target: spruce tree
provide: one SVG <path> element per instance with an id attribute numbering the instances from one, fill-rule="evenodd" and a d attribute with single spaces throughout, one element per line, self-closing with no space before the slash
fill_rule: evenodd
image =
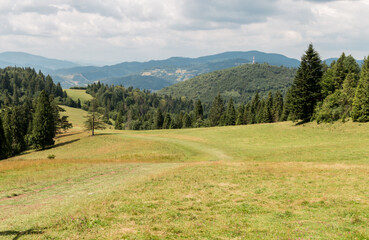
<path id="1" fill-rule="evenodd" d="M 301 119 L 303 122 L 310 121 L 313 115 L 316 104 L 318 102 L 321 100 L 321 87 L 320 83 L 322 78 L 322 65 L 320 57 L 318 53 L 314 49 L 311 43 L 303 56 L 302 56 L 300 65 L 298 69 L 292 86 L 291 111 L 297 119 Z"/>
<path id="2" fill-rule="evenodd" d="M 191 118 L 188 113 L 186 113 L 183 115 L 182 122 L 182 128 L 187 128 L 191 127 L 192 124 L 191 119 Z"/>
<path id="3" fill-rule="evenodd" d="M 362 122 L 366 122 L 369 121 L 369 57 L 364 59 L 364 62 L 362 66 L 361 73 L 357 88 L 356 89 L 354 100 L 353 99 L 352 117 L 354 121 Z"/>
<path id="4" fill-rule="evenodd" d="M 213 102 L 212 106 L 210 110 L 209 119 L 210 117 L 210 122 L 211 126 L 217 126 L 220 124 L 224 111 L 224 104 L 222 99 L 219 93 L 218 93 Z"/>
<path id="5" fill-rule="evenodd" d="M 40 149 L 45 149 L 45 147 L 55 144 L 53 139 L 56 133 L 56 124 L 52 106 L 49 97 L 43 89 L 38 97 L 34 116 L 33 121 L 33 128 L 32 141 L 35 148 Z"/>
<path id="6" fill-rule="evenodd" d="M 273 104 L 273 121 L 276 122 L 281 121 L 281 119 L 283 111 L 283 97 L 280 91 L 277 91 L 275 94 Z"/>
<path id="7" fill-rule="evenodd" d="M 240 105 L 237 109 L 237 114 L 236 112 L 237 117 L 236 121 L 236 125 L 243 125 L 245 123 L 244 120 L 244 109 L 245 109 L 243 105 Z"/>
<path id="8" fill-rule="evenodd" d="M 247 122 L 251 124 L 257 123 L 257 115 L 259 111 L 260 105 L 260 97 L 258 92 L 256 92 L 256 93 L 253 97 L 251 102 L 250 109 L 248 116 L 248 120 Z"/>
<path id="9" fill-rule="evenodd" d="M 198 119 L 202 120 L 203 118 L 203 108 L 202 104 L 200 100 L 199 99 L 196 103 L 195 108 L 195 112 L 196 120 L 200 120 Z"/>
<path id="10" fill-rule="evenodd" d="M 269 92 L 266 100 L 264 106 L 262 116 L 262 122 L 265 123 L 269 123 L 273 122 L 273 96 L 271 92 Z"/>
<path id="11" fill-rule="evenodd" d="M 154 129 L 162 129 L 163 124 L 164 120 L 164 116 L 163 115 L 160 107 L 158 107 L 154 121 Z"/>
<path id="12" fill-rule="evenodd" d="M 163 123 L 163 127 L 161 128 L 165 129 L 169 129 L 170 127 L 171 122 L 171 118 L 170 113 L 166 113 Z"/>
<path id="13" fill-rule="evenodd" d="M 236 113 L 233 102 L 232 98 L 230 98 L 230 99 L 227 106 L 226 116 L 225 125 L 235 125 L 236 121 Z"/>
<path id="14" fill-rule="evenodd" d="M 7 157 L 8 152 L 7 139 L 6 140 L 5 136 L 2 120 L 0 115 L 0 159 L 3 159 Z"/>

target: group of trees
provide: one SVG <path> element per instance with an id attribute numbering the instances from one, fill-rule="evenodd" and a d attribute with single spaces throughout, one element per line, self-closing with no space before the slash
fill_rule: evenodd
<path id="1" fill-rule="evenodd" d="M 45 77 L 42 73 L 36 73 L 33 69 L 13 68 L 7 68 L 0 71 L 0 94 L 1 98 L 0 117 L 0 159 L 12 156 L 30 148 L 41 149 L 54 144 L 54 138 L 57 132 L 71 128 L 71 124 L 67 120 L 68 116 L 60 116 L 59 112 L 64 110 L 58 106 L 66 100 L 65 94 L 59 84 L 55 85 L 49 76 Z"/>
<path id="2" fill-rule="evenodd" d="M 336 121 L 340 119 L 344 120 L 349 117 L 354 121 L 369 121 L 369 60 L 365 58 L 362 69 L 352 56 L 347 56 L 343 53 L 337 61 L 332 62 L 330 67 L 326 66 L 320 59 L 319 55 L 310 44 L 308 49 L 302 57 L 300 66 L 295 77 L 293 85 L 286 95 L 286 107 L 288 111 L 288 119 L 295 120 L 301 120 L 304 122 L 315 120 L 318 122 L 329 122 Z"/>
<path id="3" fill-rule="evenodd" d="M 145 130 L 158 129 L 174 129 L 196 127 L 202 127 L 219 126 L 274 122 L 282 120 L 283 114 L 283 95 L 278 91 L 275 93 L 270 92 L 264 99 L 257 92 L 249 103 L 236 106 L 231 98 L 226 102 L 220 94 L 215 97 L 213 103 L 205 107 L 200 100 L 188 100 L 184 97 L 180 98 L 175 98 L 168 96 L 135 89 L 131 87 L 127 89 L 121 86 L 109 86 L 98 82 L 87 87 L 87 92 L 94 96 L 94 101 L 87 103 L 81 107 L 87 110 L 93 108 L 94 115 L 93 117 L 97 123 L 99 114 L 105 123 L 112 124 L 110 119 L 114 120 L 115 129 Z M 87 123 L 89 129 L 91 129 L 92 114 Z"/>

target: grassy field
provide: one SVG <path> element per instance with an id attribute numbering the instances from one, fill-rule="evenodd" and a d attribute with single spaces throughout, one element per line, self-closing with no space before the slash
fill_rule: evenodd
<path id="1" fill-rule="evenodd" d="M 141 131 L 117 131 L 109 129 L 100 132 L 93 138 L 81 128 L 84 111 L 66 108 L 67 112 L 76 128 L 56 138 L 56 147 L 43 151 L 30 152 L 0 162 L 0 239 L 208 239 L 369 239 L 369 124 L 343 123 L 317 125 L 312 123 L 296 127 L 291 122 L 243 126 L 175 130 Z M 55 159 L 47 159 L 51 155 L 55 155 Z"/>
<path id="2" fill-rule="evenodd" d="M 75 101 L 77 101 L 79 98 L 82 103 L 86 101 L 91 100 L 93 97 L 90 95 L 86 93 L 86 90 L 72 89 L 65 89 L 65 92 L 66 90 L 68 96 L 70 97 Z"/>

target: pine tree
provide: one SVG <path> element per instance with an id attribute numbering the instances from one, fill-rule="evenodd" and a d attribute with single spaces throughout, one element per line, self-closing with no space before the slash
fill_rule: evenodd
<path id="1" fill-rule="evenodd" d="M 271 92 L 269 92 L 266 100 L 265 103 L 263 110 L 262 122 L 265 123 L 269 123 L 273 122 L 273 108 L 274 104 L 273 101 L 273 96 Z"/>
<path id="2" fill-rule="evenodd" d="M 222 99 L 219 93 L 218 94 L 215 98 L 211 107 L 209 116 L 210 120 L 211 126 L 217 126 L 219 125 L 221 121 L 221 117 L 223 116 L 224 110 L 224 104 Z"/>
<path id="3" fill-rule="evenodd" d="M 364 59 L 364 62 L 362 66 L 360 78 L 358 84 L 353 102 L 352 115 L 353 120 L 356 121 L 361 122 L 365 122 L 369 121 L 369 57 Z"/>
<path id="4" fill-rule="evenodd" d="M 163 123 L 163 127 L 161 128 L 165 129 L 169 129 L 170 127 L 171 122 L 171 118 L 170 113 L 166 113 Z"/>
<path id="5" fill-rule="evenodd" d="M 182 122 L 182 128 L 187 128 L 191 127 L 192 124 L 191 119 L 191 118 L 188 113 L 186 113 L 183 115 Z"/>
<path id="6" fill-rule="evenodd" d="M 300 66 L 298 69 L 292 86 L 291 111 L 297 119 L 303 120 L 303 122 L 310 121 L 313 115 L 315 106 L 317 102 L 321 100 L 321 88 L 320 84 L 322 77 L 322 65 L 320 57 L 318 53 L 314 49 L 311 43 L 303 56 L 302 55 Z"/>
<path id="7" fill-rule="evenodd" d="M 158 107 L 154 121 L 154 129 L 162 129 L 163 124 L 164 120 L 164 116 L 163 115 L 160 107 Z"/>
<path id="8" fill-rule="evenodd" d="M 248 116 L 248 120 L 247 122 L 251 124 L 257 123 L 257 115 L 259 111 L 260 105 L 260 97 L 258 92 L 256 92 L 256 93 L 253 97 L 251 102 L 250 109 Z"/>
<path id="9" fill-rule="evenodd" d="M 45 147 L 55 144 L 53 138 L 54 138 L 56 133 L 56 125 L 55 118 L 52 105 L 51 105 L 49 97 L 43 89 L 37 99 L 37 103 L 33 120 L 33 129 L 32 140 L 35 148 L 40 149 L 45 149 Z"/>
<path id="10" fill-rule="evenodd" d="M 91 131 L 91 135 L 94 136 L 95 134 L 95 130 L 102 130 L 106 128 L 102 120 L 102 119 L 101 115 L 97 112 L 98 104 L 96 98 L 95 98 L 91 101 L 91 105 L 89 113 L 86 117 L 87 118 L 85 122 L 85 129 L 89 131 Z"/>
<path id="11" fill-rule="evenodd" d="M 118 130 L 122 130 L 122 125 L 123 121 L 122 117 L 122 114 L 119 110 L 117 117 L 115 121 L 115 129 Z"/>
<path id="12" fill-rule="evenodd" d="M 273 121 L 276 122 L 281 121 L 281 119 L 283 111 L 283 97 L 279 90 L 275 94 L 273 104 Z"/>
<path id="13" fill-rule="evenodd" d="M 240 105 L 237 109 L 237 114 L 236 112 L 237 117 L 236 121 L 236 125 L 241 125 L 245 124 L 244 119 L 244 111 L 245 109 L 243 105 Z"/>
<path id="14" fill-rule="evenodd" d="M 3 159 L 7 157 L 8 153 L 7 138 L 6 140 L 5 136 L 2 120 L 0 115 L 0 159 Z"/>
<path id="15" fill-rule="evenodd" d="M 199 99 L 196 103 L 195 108 L 195 112 L 196 120 L 200 119 L 201 121 L 203 118 L 203 108 L 202 104 L 200 100 Z"/>
<path id="16" fill-rule="evenodd" d="M 236 113 L 233 102 L 232 98 L 230 98 L 230 99 L 227 106 L 226 116 L 225 125 L 235 125 L 236 121 Z"/>

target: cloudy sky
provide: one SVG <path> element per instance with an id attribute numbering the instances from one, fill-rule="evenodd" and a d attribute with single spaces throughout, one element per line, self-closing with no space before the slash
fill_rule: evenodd
<path id="1" fill-rule="evenodd" d="M 289 57 L 300 58 L 311 41 L 323 58 L 336 57 L 343 51 L 359 59 L 369 54 L 369 23 L 368 19 L 369 7 L 369 0 L 213 0 L 1 0 L 0 9 L 0 52 L 9 51 L 22 51 L 47 57 L 96 64 L 110 64 L 125 61 L 143 61 L 153 59 L 163 59 L 174 56 L 195 57 L 229 51 L 242 51 L 255 50 L 283 54 Z"/>

